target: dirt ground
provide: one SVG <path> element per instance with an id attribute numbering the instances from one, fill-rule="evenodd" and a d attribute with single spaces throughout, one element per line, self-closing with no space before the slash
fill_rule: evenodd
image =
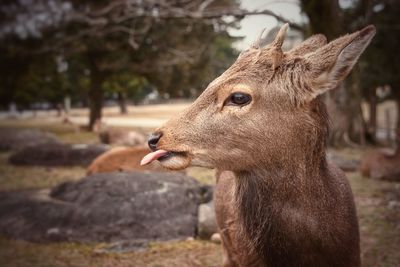
<path id="1" fill-rule="evenodd" d="M 149 249 L 142 251 L 121 253 L 109 252 L 105 253 L 102 249 L 110 244 L 89 244 L 57 243 L 39 244 L 18 240 L 12 240 L 0 236 L 0 266 L 9 267 L 65 267 L 69 266 L 84 267 L 123 267 L 127 266 L 142 267 L 188 267 L 219 266 L 221 261 L 221 251 L 219 245 L 207 241 L 191 240 L 152 244 Z M 363 265 L 367 267 L 385 266 L 390 267 L 400 266 L 400 207 L 395 203 L 400 203 L 400 183 L 379 181 L 361 177 L 359 173 L 353 172 L 347 174 L 354 192 L 361 232 L 361 253 Z M 0 153 L 0 191 L 7 191 L 50 187 L 64 181 L 81 179 L 86 171 L 81 167 L 68 168 L 20 167 L 11 166 L 7 161 L 8 153 Z M 86 142 L 97 142 L 96 136 L 92 133 L 77 131 L 77 127 L 73 125 L 63 125 L 53 118 L 48 120 L 33 119 L 25 120 L 0 120 L 0 127 L 19 127 L 40 128 L 54 133 L 61 139 L 67 142 L 77 143 Z M 189 174 L 204 183 L 210 184 L 214 182 L 213 171 L 196 168 L 191 168 Z M 360 149 L 344 149 L 336 152 L 348 158 L 359 158 L 364 150 Z M 147 111 L 143 110 L 141 115 L 145 116 Z M 172 113 L 180 111 L 182 106 Z M 154 112 L 151 117 L 157 118 Z"/>

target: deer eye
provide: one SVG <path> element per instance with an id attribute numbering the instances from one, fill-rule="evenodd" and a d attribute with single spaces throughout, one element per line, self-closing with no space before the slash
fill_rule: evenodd
<path id="1" fill-rule="evenodd" d="M 252 99 L 250 95 L 245 93 L 239 92 L 234 92 L 236 93 L 232 93 L 225 102 L 225 105 L 230 106 L 236 105 L 239 106 L 244 106 L 250 103 Z"/>

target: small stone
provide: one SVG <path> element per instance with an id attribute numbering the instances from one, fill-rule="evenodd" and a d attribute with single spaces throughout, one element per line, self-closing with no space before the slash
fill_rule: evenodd
<path id="1" fill-rule="evenodd" d="M 58 235 L 60 232 L 59 228 L 51 228 L 47 230 L 46 234 L 49 235 Z"/>
<path id="2" fill-rule="evenodd" d="M 221 242 L 221 237 L 219 233 L 214 233 L 211 237 L 211 242 L 218 244 L 222 243 Z"/>

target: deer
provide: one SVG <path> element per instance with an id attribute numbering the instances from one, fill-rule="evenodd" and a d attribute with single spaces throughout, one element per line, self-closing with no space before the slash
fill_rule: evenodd
<path id="1" fill-rule="evenodd" d="M 126 129 L 122 129 L 112 128 L 106 125 L 102 122 L 100 120 L 96 120 L 94 127 L 94 132 L 97 133 L 101 143 L 105 144 L 120 145 L 129 146 L 133 146 L 145 144 L 146 140 L 144 135 L 138 132 Z"/>
<path id="2" fill-rule="evenodd" d="M 88 175 L 93 175 L 99 173 L 122 172 L 126 172 L 137 171 L 141 172 L 146 171 L 151 171 L 164 172 L 169 170 L 162 167 L 160 163 L 156 162 L 145 166 L 140 166 L 140 160 L 151 151 L 149 148 L 144 146 L 135 146 L 133 147 L 114 147 L 95 158 L 92 162 L 87 168 L 86 173 Z"/>
<path id="3" fill-rule="evenodd" d="M 288 26 L 284 24 L 272 42 L 266 46 L 260 47 L 261 35 L 249 49 L 240 54 L 236 61 L 220 76 L 210 83 L 198 98 L 178 116 L 172 118 L 152 133 L 148 140 L 148 144 L 152 151 L 141 160 L 142 165 L 158 160 L 165 168 L 177 170 L 192 166 L 198 166 L 217 169 L 218 176 L 214 196 L 217 222 L 222 240 L 223 267 L 272 266 L 360 266 L 359 230 L 353 194 L 345 173 L 326 159 L 326 147 L 329 123 L 325 105 L 321 95 L 337 86 L 349 73 L 375 34 L 375 27 L 371 25 L 359 31 L 345 35 L 328 43 L 322 34 L 312 36 L 296 47 L 286 52 L 281 49 Z"/>
<path id="4" fill-rule="evenodd" d="M 359 170 L 363 176 L 378 179 L 382 179 L 394 181 L 400 181 L 400 132 L 396 132 L 396 140 L 397 146 L 395 150 L 385 149 L 376 149 L 366 153 L 362 158 Z"/>

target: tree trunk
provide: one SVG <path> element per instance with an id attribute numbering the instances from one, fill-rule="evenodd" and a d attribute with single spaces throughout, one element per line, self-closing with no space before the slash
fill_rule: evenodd
<path id="1" fill-rule="evenodd" d="M 93 130 L 93 127 L 96 121 L 101 119 L 102 115 L 103 95 L 103 90 L 102 86 L 104 81 L 104 75 L 99 69 L 93 57 L 89 54 L 90 77 L 90 85 L 88 94 L 90 111 L 89 120 L 88 130 L 91 131 Z"/>
<path id="2" fill-rule="evenodd" d="M 367 137 L 368 141 L 372 143 L 372 144 L 376 144 L 376 129 L 377 101 L 376 90 L 375 88 L 369 90 L 369 117 L 368 126 Z"/>
<path id="3" fill-rule="evenodd" d="M 338 0 L 300 0 L 301 8 L 307 15 L 309 19 L 310 23 L 310 34 L 321 33 L 325 35 L 329 40 L 336 38 L 343 32 L 343 20 Z"/>
<path id="4" fill-rule="evenodd" d="M 384 112 L 385 120 L 385 126 L 386 132 L 385 130 L 386 136 L 386 144 L 387 146 L 391 146 L 393 144 L 391 135 L 391 119 L 390 110 L 389 108 L 385 108 Z"/>
<path id="5" fill-rule="evenodd" d="M 362 101 L 362 96 L 360 78 L 360 69 L 356 65 L 349 77 L 345 82 L 347 94 L 346 101 L 345 105 L 342 107 L 345 111 L 349 117 L 349 128 L 346 130 L 349 132 L 349 136 L 351 140 L 355 141 L 359 144 L 363 144 L 366 130 L 363 121 L 363 116 L 361 107 Z"/>
<path id="6" fill-rule="evenodd" d="M 122 114 L 126 114 L 128 113 L 127 109 L 126 100 L 125 94 L 121 92 L 118 92 L 118 102 L 120 109 L 120 113 Z"/>
<path id="7" fill-rule="evenodd" d="M 331 133 L 329 140 L 329 144 L 334 146 L 349 145 L 354 145 L 353 140 L 362 143 L 361 133 L 365 132 L 360 108 L 361 104 L 361 96 L 356 67 L 349 78 L 335 89 L 328 92 L 328 112 L 332 122 Z M 329 41 L 353 29 L 346 29 L 343 16 L 344 14 L 340 8 L 338 0 L 301 0 L 301 8 L 308 16 L 310 23 L 310 34 L 321 33 L 325 35 Z"/>
<path id="8" fill-rule="evenodd" d="M 400 91 L 398 90 L 396 90 L 395 99 L 396 97 L 397 111 L 397 117 L 396 130 L 395 134 L 396 134 L 395 138 L 396 144 L 396 154 L 399 155 L 400 153 Z"/>

